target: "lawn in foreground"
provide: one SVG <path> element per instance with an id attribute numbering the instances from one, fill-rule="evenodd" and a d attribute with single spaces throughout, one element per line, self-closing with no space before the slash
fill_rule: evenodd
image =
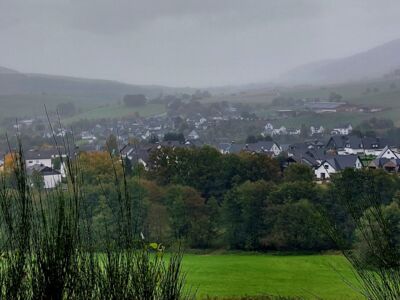
<path id="1" fill-rule="evenodd" d="M 301 296 L 307 299 L 359 299 L 358 295 L 344 282 L 343 277 L 354 282 L 354 276 L 347 263 L 343 257 L 338 255 L 314 255 L 290 256 L 268 255 L 234 254 L 208 255 L 198 255 L 186 254 L 183 261 L 184 269 L 188 272 L 187 277 L 188 284 L 193 288 L 198 288 L 197 296 L 202 297 L 206 295 L 218 296 L 264 295 Z"/>

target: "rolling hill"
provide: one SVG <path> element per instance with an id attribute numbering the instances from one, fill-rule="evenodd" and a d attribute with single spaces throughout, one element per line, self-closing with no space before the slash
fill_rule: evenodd
<path id="1" fill-rule="evenodd" d="M 0 74 L 14 74 L 18 73 L 17 71 L 7 68 L 3 67 L 0 66 Z"/>
<path id="2" fill-rule="evenodd" d="M 74 103 L 78 110 L 83 113 L 89 112 L 93 113 L 96 109 L 102 108 L 104 112 L 104 107 L 109 105 L 112 107 L 119 104 L 125 94 L 144 94 L 150 99 L 157 97 L 161 94 L 192 93 L 196 90 L 189 88 L 176 88 L 152 85 L 134 85 L 108 80 L 89 79 L 39 74 L 28 74 L 20 72 L 0 66 L 0 123 L 5 119 L 10 119 L 30 117 L 43 115 L 44 111 L 44 104 L 51 112 L 60 103 L 70 102 Z M 100 113 L 99 117 L 103 117 Z"/>
<path id="3" fill-rule="evenodd" d="M 351 56 L 337 59 L 333 59 L 315 62 L 298 67 L 283 75 L 280 80 L 286 82 L 290 82 L 298 84 L 307 83 L 338 83 L 378 78 L 396 69 L 400 68 L 400 38 L 379 46 L 360 53 L 355 54 Z"/>
<path id="4" fill-rule="evenodd" d="M 37 74 L 28 74 L 22 73 L 6 68 L 0 67 L 0 95 L 31 94 L 47 94 L 68 96 L 95 97 L 99 96 L 120 99 L 124 94 L 133 93 L 139 93 L 144 94 L 149 97 L 155 97 L 162 93 L 167 93 L 174 92 L 178 89 L 161 86 L 145 85 L 135 85 L 127 84 L 115 81 L 106 80 L 88 79 L 60 76 Z"/>

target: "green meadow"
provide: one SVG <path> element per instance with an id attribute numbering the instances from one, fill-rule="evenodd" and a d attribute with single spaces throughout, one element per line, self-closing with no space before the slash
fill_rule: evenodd
<path id="1" fill-rule="evenodd" d="M 222 254 L 202 255 L 186 254 L 183 261 L 184 269 L 187 273 L 187 280 L 190 287 L 197 290 L 197 296 L 201 299 L 209 296 L 228 297 L 268 295 L 291 296 L 298 296 L 304 299 L 362 299 L 345 281 L 349 281 L 356 285 L 355 277 L 345 259 L 339 255 L 287 255 L 255 254 Z"/>
<path id="2" fill-rule="evenodd" d="M 138 114 L 143 117 L 148 117 L 154 115 L 161 114 L 165 112 L 165 105 L 161 104 L 147 104 L 143 106 L 139 107 L 128 107 L 124 105 L 120 104 L 115 104 L 111 105 L 106 105 L 99 107 L 87 110 L 80 113 L 71 118 L 66 119 L 65 122 L 69 123 L 70 122 L 77 121 L 81 119 L 95 120 L 98 119 L 109 119 L 126 117 L 133 116 L 136 114 Z"/>

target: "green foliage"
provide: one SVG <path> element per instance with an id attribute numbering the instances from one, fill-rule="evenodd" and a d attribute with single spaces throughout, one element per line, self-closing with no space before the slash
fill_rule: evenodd
<path id="1" fill-rule="evenodd" d="M 371 268 L 378 268 L 382 267 L 382 261 L 377 253 L 381 253 L 385 258 L 385 265 L 389 265 L 392 267 L 397 267 L 400 263 L 398 259 L 400 256 L 400 208 L 398 203 L 392 202 L 391 204 L 387 205 L 382 208 L 383 217 L 388 227 L 388 233 L 382 232 L 384 230 L 375 218 L 373 209 L 368 209 L 363 215 L 360 222 L 366 230 L 360 229 L 356 229 L 355 253 L 358 257 L 359 261 Z M 378 239 L 377 243 L 370 243 L 368 242 L 373 239 Z M 389 239 L 385 238 L 387 234 L 389 234 Z"/>
<path id="2" fill-rule="evenodd" d="M 398 181 L 397 177 L 390 176 L 381 172 L 373 172 L 349 170 L 342 173 L 335 181 L 339 195 L 338 199 L 354 225 L 357 238 L 357 251 L 348 248 L 345 234 L 333 224 L 328 227 L 328 231 L 354 269 L 359 281 L 359 289 L 364 296 L 369 299 L 398 299 L 400 295 L 400 253 L 398 247 L 398 228 L 399 215 L 397 203 L 387 207 L 394 195 Z M 345 181 L 353 175 L 353 180 Z"/>
<path id="3" fill-rule="evenodd" d="M 52 159 L 52 165 L 55 170 L 60 170 L 61 168 L 61 159 L 60 157 L 56 157 Z"/>
<path id="4" fill-rule="evenodd" d="M 195 248 L 203 248 L 209 245 L 211 231 L 210 227 L 209 214 L 206 209 L 205 200 L 201 197 L 197 191 L 190 187 L 176 186 L 172 186 L 168 188 L 166 195 L 165 201 L 169 215 L 170 226 L 172 231 L 173 239 L 178 240 L 187 241 L 188 245 Z"/>
<path id="5" fill-rule="evenodd" d="M 261 240 L 264 231 L 265 203 L 268 196 L 272 188 L 271 184 L 264 181 L 250 182 L 248 181 L 228 192 L 224 200 L 222 208 L 223 220 L 225 226 L 227 242 L 231 248 L 235 248 L 252 250 L 260 248 Z"/>
<path id="6" fill-rule="evenodd" d="M 42 190 L 45 186 L 44 179 L 42 175 L 38 172 L 36 171 L 35 170 L 31 176 L 32 185 L 38 190 Z"/>
<path id="7" fill-rule="evenodd" d="M 291 164 L 285 169 L 284 174 L 284 180 L 288 182 L 300 181 L 311 182 L 314 180 L 314 174 L 312 170 L 309 166 L 303 164 L 299 164 L 295 163 L 297 164 Z"/>
<path id="8" fill-rule="evenodd" d="M 119 149 L 117 139 L 115 135 L 114 134 L 110 134 L 106 141 L 106 151 L 112 154 L 113 155 L 119 155 Z"/>
<path id="9" fill-rule="evenodd" d="M 317 250 L 330 249 L 332 245 L 329 241 L 328 237 L 321 231 L 318 225 L 318 218 L 317 213 L 313 205 L 307 200 L 301 200 L 295 203 L 287 203 L 282 205 L 269 207 L 267 213 L 267 221 L 271 227 L 265 240 L 268 247 L 280 250 Z"/>
<path id="10" fill-rule="evenodd" d="M 53 300 L 70 299 L 177 299 L 192 299 L 185 289 L 185 276 L 182 272 L 181 265 L 182 257 L 180 252 L 171 255 L 168 262 L 163 255 L 164 248 L 157 244 L 146 242 L 143 235 L 138 241 L 140 226 L 143 222 L 140 218 L 144 217 L 141 186 L 133 179 L 128 183 L 124 174 L 121 181 L 112 161 L 115 179 L 113 189 L 102 195 L 92 223 L 85 196 L 83 178 L 79 170 L 79 156 L 73 164 L 67 157 L 65 162 L 68 170 L 66 187 L 47 191 L 35 191 L 31 189 L 30 180 L 27 176 L 22 149 L 19 145 L 19 152 L 12 157 L 12 172 L 15 178 L 15 187 L 8 186 L 3 177 L 0 186 L 1 247 L 2 259 L 0 270 L 0 298 L 13 300 L 22 299 L 49 299 Z M 113 195 L 112 205 L 108 206 L 108 195 Z M 99 248 L 105 252 L 104 257 L 95 251 Z M 117 218 L 112 220 L 111 213 L 119 212 Z"/>
<path id="11" fill-rule="evenodd" d="M 201 148 L 191 149 L 163 147 L 152 152 L 149 163 L 150 167 L 149 178 L 155 178 L 161 185 L 175 184 L 188 185 L 200 191 L 203 196 L 207 199 L 214 195 L 220 202 L 224 193 L 230 189 L 236 184 L 240 184 L 248 180 L 254 181 L 261 180 L 278 180 L 280 176 L 279 164 L 274 160 L 265 155 L 259 154 L 224 155 L 220 153 L 215 149 L 211 147 L 206 146 Z"/>
<path id="12" fill-rule="evenodd" d="M 183 134 L 184 133 L 179 133 L 169 132 L 165 134 L 163 138 L 164 141 L 177 141 L 181 143 L 183 143 L 185 142 L 185 138 Z"/>

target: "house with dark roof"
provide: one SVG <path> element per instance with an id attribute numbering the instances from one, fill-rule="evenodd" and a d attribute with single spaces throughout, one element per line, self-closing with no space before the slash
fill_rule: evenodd
<path id="1" fill-rule="evenodd" d="M 25 161 L 27 168 L 38 165 L 46 166 L 50 168 L 56 168 L 58 169 L 55 165 L 55 161 L 57 158 L 66 157 L 65 151 L 62 149 L 58 149 L 55 147 L 48 149 L 32 149 L 28 151 L 24 152 Z M 64 164 L 59 164 L 59 170 L 64 177 L 65 175 L 65 168 Z"/>
<path id="2" fill-rule="evenodd" d="M 160 145 L 154 144 L 126 144 L 120 151 L 120 153 L 123 158 L 127 158 L 133 162 L 134 163 L 138 163 L 142 164 L 146 169 L 148 162 L 149 158 L 151 151 L 152 151 L 158 147 Z"/>
<path id="3" fill-rule="evenodd" d="M 272 156 L 278 156 L 282 151 L 280 147 L 276 142 L 272 141 L 260 141 L 256 143 L 245 144 L 227 143 L 222 143 L 219 145 L 221 153 L 226 154 L 230 154 L 234 153 L 237 154 L 241 152 L 246 152 L 264 154 L 268 154 Z"/>
<path id="4" fill-rule="evenodd" d="M 311 167 L 315 168 L 319 167 L 322 162 L 337 155 L 336 153 L 322 148 L 305 147 L 307 148 L 302 148 L 296 148 L 290 151 L 287 161 L 289 164 L 294 162 L 308 165 Z"/>
<path id="5" fill-rule="evenodd" d="M 400 158 L 398 154 L 393 150 L 390 147 L 386 146 L 378 156 L 373 161 L 372 160 L 368 166 L 368 168 L 373 169 L 383 169 L 386 171 L 391 173 L 400 171 Z"/>
<path id="6" fill-rule="evenodd" d="M 381 152 L 386 146 L 393 147 L 393 146 L 389 140 L 384 139 L 376 137 L 360 137 L 351 135 L 351 136 L 338 135 L 336 136 L 331 136 L 326 146 L 327 149 L 331 149 L 336 151 L 340 155 L 347 155 L 352 154 L 357 155 L 361 154 L 378 156 Z"/>
<path id="7" fill-rule="evenodd" d="M 338 155 L 331 158 L 326 159 L 321 163 L 319 167 L 316 168 L 314 172 L 317 179 L 320 180 L 325 180 L 329 179 L 332 175 L 341 171 L 347 168 L 361 169 L 363 166 L 361 159 L 356 155 Z"/>
<path id="8" fill-rule="evenodd" d="M 58 171 L 50 167 L 43 165 L 38 164 L 27 167 L 27 175 L 32 179 L 33 176 L 40 176 L 43 180 L 43 187 L 46 189 L 50 189 L 54 188 L 61 183 L 62 179 L 62 177 L 61 172 Z"/>

